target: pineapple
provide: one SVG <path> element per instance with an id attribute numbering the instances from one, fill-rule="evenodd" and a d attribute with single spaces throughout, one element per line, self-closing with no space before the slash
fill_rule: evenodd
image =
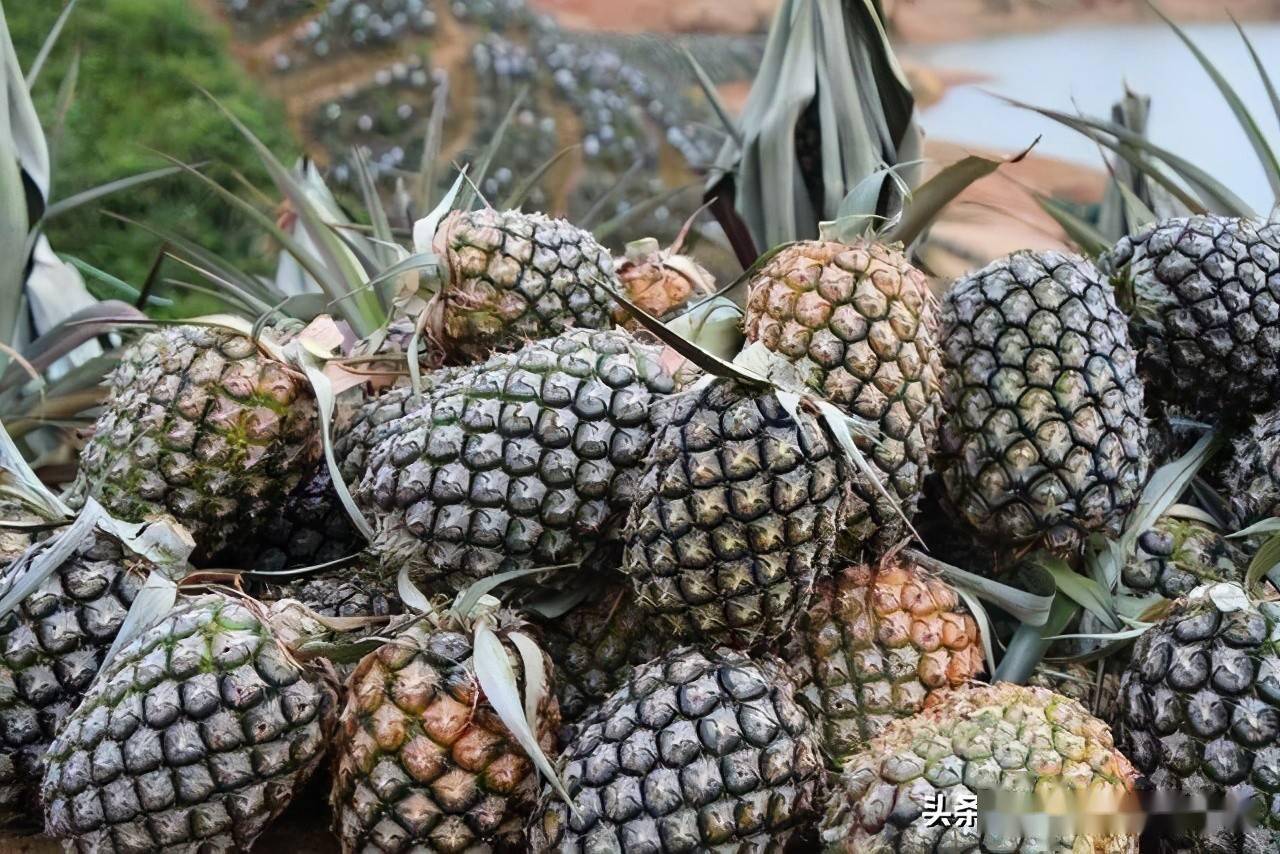
<path id="1" fill-rule="evenodd" d="M 1019 852 L 1042 854 L 1138 854 L 1137 837 L 1124 829 L 1065 827 L 1051 837 L 1037 837 L 988 813 L 972 825 L 927 821 L 924 815 L 939 795 L 953 811 L 962 796 L 1016 796 L 1018 792 L 1084 798 L 1100 819 L 1117 810 L 1136 777 L 1130 763 L 1114 746 L 1107 725 L 1087 713 L 1079 703 L 1044 689 L 1000 683 L 936 692 L 921 714 L 892 722 L 859 753 L 845 763 L 820 828 L 827 851 L 854 854 L 928 854 L 957 851 L 978 853 Z M 1046 806 L 1031 804 L 1030 810 L 1044 813 Z"/>
<path id="2" fill-rule="evenodd" d="M 713 378 L 663 402 L 653 421 L 664 426 L 657 434 L 627 520 L 623 571 L 631 578 L 641 605 L 661 616 L 666 631 L 744 648 L 781 637 L 808 605 L 816 577 L 825 573 L 834 553 L 836 536 L 850 512 L 849 468 L 842 451 L 828 435 L 820 419 L 800 408 L 798 422 L 784 408 L 773 391 L 747 387 L 733 379 Z"/>
<path id="3" fill-rule="evenodd" d="M 1138 537 L 1136 555 L 1126 563 L 1121 572 L 1121 582 L 1129 591 L 1141 594 L 1156 593 L 1168 599 L 1175 599 L 1188 594 L 1201 585 L 1218 581 L 1242 582 L 1249 560 L 1242 550 L 1217 531 L 1201 522 L 1166 515 L 1159 518 L 1153 526 Z"/>
<path id="4" fill-rule="evenodd" d="M 652 406 L 676 388 L 671 374 L 660 364 L 658 348 L 638 343 L 625 332 L 576 330 L 492 359 L 419 397 L 407 389 L 371 401 L 341 446 L 345 476 L 376 531 L 369 550 L 376 564 L 393 576 L 404 565 L 428 592 L 459 592 L 477 580 L 510 570 L 581 563 L 607 542 L 633 498 L 653 433 Z"/>
<path id="5" fill-rule="evenodd" d="M 1274 409 L 1256 418 L 1250 428 L 1237 437 L 1232 447 L 1231 455 L 1223 467 L 1220 477 L 1236 520 L 1243 527 L 1270 517 L 1280 516 L 1280 409 Z"/>
<path id="6" fill-rule="evenodd" d="M 524 824 L 538 800 L 538 779 L 531 761 L 494 711 L 478 681 L 471 633 L 449 618 L 431 616 L 411 622 L 387 643 L 363 659 L 349 680 L 349 697 L 339 725 L 331 802 L 343 852 L 370 851 L 395 852 L 424 851 L 522 850 Z M 537 709 L 537 739 L 545 754 L 554 756 L 559 716 L 554 693 L 547 692 Z M 508 612 L 498 612 L 492 619 L 513 663 L 522 661 L 520 652 L 506 637 L 524 627 L 520 619 Z"/>
<path id="7" fill-rule="evenodd" d="M 859 542 L 868 541 L 881 552 L 906 536 L 902 515 L 913 517 L 936 441 L 941 408 L 941 358 L 937 342 L 937 312 L 926 277 L 910 263 L 900 249 L 858 238 L 849 244 L 828 240 L 799 242 L 782 249 L 757 272 L 749 284 L 745 321 L 748 342 L 761 341 L 771 350 L 793 361 L 806 381 L 819 393 L 852 414 L 879 425 L 880 440 L 868 458 L 902 513 L 872 484 L 855 484 L 867 511 L 849 520 Z"/>
<path id="8" fill-rule="evenodd" d="M 1241 798 L 1241 806 L 1252 811 L 1252 826 L 1176 830 L 1160 850 L 1214 854 L 1243 851 L 1273 851 L 1280 845 L 1280 801 L 1276 798 L 1280 748 L 1280 602 L 1252 602 L 1239 586 L 1224 583 L 1204 586 L 1180 601 L 1169 615 L 1137 641 L 1130 664 L 1123 674 L 1113 725 L 1117 744 L 1142 774 L 1142 784 L 1165 792 Z"/>
<path id="9" fill-rule="evenodd" d="M 604 286 L 617 287 L 611 255 L 587 232 L 565 221 L 536 214 L 488 209 L 468 212 L 454 211 L 440 224 L 432 245 L 445 265 L 445 280 L 430 309 L 429 331 L 446 365 L 480 362 L 495 352 L 515 350 L 527 341 L 557 335 L 572 327 L 597 330 L 611 328 L 614 304 Z"/>
<path id="10" fill-rule="evenodd" d="M 181 324 L 151 332 L 125 350 L 112 376 L 105 406 L 82 453 L 78 475 L 70 493 L 73 503 L 94 496 L 109 513 L 127 522 L 139 522 L 156 515 L 169 514 L 191 532 L 198 546 L 193 558 L 198 564 L 260 533 L 290 493 L 319 460 L 322 452 L 317 409 L 305 379 L 268 355 L 251 338 L 223 328 Z"/>
<path id="11" fill-rule="evenodd" d="M 654 631 L 648 614 L 638 603 L 629 583 L 623 580 L 608 585 L 593 598 L 561 616 L 539 620 L 545 647 L 556 667 L 556 682 L 562 718 L 567 724 L 573 724 L 625 683 L 633 669 L 680 645 L 684 639 L 671 633 Z"/>
<path id="12" fill-rule="evenodd" d="M 1120 678 L 1117 672 L 1104 672 L 1100 678 L 1095 669 L 1078 662 L 1061 664 L 1041 664 L 1026 683 L 1030 686 L 1044 688 L 1078 702 L 1091 714 L 1103 720 L 1110 720 L 1117 702 Z"/>
<path id="13" fill-rule="evenodd" d="M 1280 225 L 1245 219 L 1202 215 L 1167 219 L 1146 226 L 1123 239 L 1099 260 L 1132 310 L 1130 328 L 1151 399 L 1182 405 L 1199 417 L 1233 420 L 1274 407 L 1280 397 Z"/>
<path id="14" fill-rule="evenodd" d="M 64 720 L 79 704 L 122 626 L 134 598 L 156 566 L 103 526 L 92 526 L 86 531 L 64 529 L 17 557 L 4 572 L 0 585 L 7 591 L 27 574 L 42 553 L 65 546 L 67 536 L 77 538 L 68 555 L 41 584 L 12 610 L 0 617 L 0 811 L 2 820 L 25 820 L 36 804 L 45 753 Z"/>
<path id="15" fill-rule="evenodd" d="M 327 465 L 322 461 L 300 482 L 275 511 L 272 519 L 261 527 L 261 533 L 246 542 L 235 544 L 219 557 L 219 562 L 233 567 L 262 572 L 272 572 L 327 563 L 355 555 L 363 549 L 363 541 L 338 497 Z"/>
<path id="16" fill-rule="evenodd" d="M 977 625 L 952 587 L 906 558 L 894 556 L 877 565 L 846 564 L 818 583 L 812 604 L 783 643 L 781 655 L 796 674 L 800 693 L 810 701 L 823 731 L 827 752 L 838 760 L 853 753 L 895 719 L 913 715 L 920 710 L 932 690 L 960 686 L 983 671 L 983 653 Z"/>
<path id="17" fill-rule="evenodd" d="M 573 813 L 547 786 L 529 827 L 529 844 L 534 851 L 782 851 L 816 818 L 824 780 L 817 733 L 807 714 L 794 699 L 790 676 L 780 662 L 770 657 L 751 658 L 729 650 L 682 648 L 634 670 L 625 685 L 582 721 L 563 755 L 563 778 L 576 807 Z"/>
<path id="18" fill-rule="evenodd" d="M 957 282 L 946 298 L 943 311 L 944 393 L 946 414 L 940 438 L 940 467 L 949 501 L 979 536 L 1004 546 L 1042 544 L 1056 550 L 1071 551 L 1091 532 L 1117 533 L 1137 499 L 1148 475 L 1148 429 L 1125 317 L 1117 307 L 1112 290 L 1084 259 L 1055 252 L 1019 252 L 1004 258 Z"/>
<path id="19" fill-rule="evenodd" d="M 281 814 L 323 760 L 334 725 L 337 694 L 317 671 L 298 662 L 289 649 L 307 635 L 323 631 L 297 602 L 282 601 L 268 610 L 249 601 L 213 594 L 180 603 L 170 614 L 127 643 L 106 665 L 78 708 L 67 717 L 47 753 L 41 793 L 45 806 L 46 831 L 86 854 L 136 851 L 195 852 L 248 849 L 267 825 Z"/>
<path id="20" fill-rule="evenodd" d="M 653 317 L 663 321 L 673 319 L 692 301 L 712 295 L 716 292 L 715 278 L 693 258 L 678 253 L 685 231 L 672 245 L 664 250 L 654 238 L 645 238 L 627 244 L 625 257 L 616 262 L 617 274 L 626 296 L 630 302 Z M 623 307 L 617 307 L 613 319 L 620 325 L 638 333 L 644 328 Z"/>

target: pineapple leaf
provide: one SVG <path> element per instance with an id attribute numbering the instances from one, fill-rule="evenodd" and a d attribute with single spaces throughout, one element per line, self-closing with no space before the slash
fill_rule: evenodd
<path id="1" fill-rule="evenodd" d="M 3 594 L 0 598 L 0 618 L 13 613 L 27 597 L 37 590 L 56 570 L 66 562 L 80 544 L 106 515 L 105 511 L 93 498 L 89 498 L 80 513 L 70 525 L 53 537 L 29 547 L 20 558 L 11 563 L 0 581 Z"/>
<path id="2" fill-rule="evenodd" d="M 69 17 L 74 10 L 78 0 L 68 0 L 47 34 L 39 50 L 27 70 L 25 78 L 25 85 L 29 91 L 33 90 L 41 72 L 52 50 L 56 44 L 62 32 Z"/>
<path id="3" fill-rule="evenodd" d="M 511 124 L 530 92 L 530 87 L 527 83 L 516 94 L 503 118 L 493 131 L 468 183 L 459 200 L 459 210 L 469 211 L 480 198 L 479 188 L 484 182 L 495 160 Z"/>
<path id="4" fill-rule="evenodd" d="M 598 240 L 602 239 L 598 234 L 599 218 L 609 206 L 621 198 L 632 180 L 644 168 L 644 160 L 636 159 L 613 183 L 588 209 L 576 222 L 580 227 L 595 234 Z"/>
<path id="5" fill-rule="evenodd" d="M 636 220 L 647 215 L 682 194 L 698 186 L 691 183 L 675 187 L 661 193 L 652 195 L 632 205 L 614 217 L 590 229 L 598 241 L 606 242 L 617 232 Z"/>
<path id="6" fill-rule="evenodd" d="M 1046 553 L 1042 553 L 1030 559 L 1051 575 L 1058 591 L 1080 605 L 1112 630 L 1118 630 L 1121 622 L 1116 610 L 1111 592 L 1093 579 L 1078 574 L 1062 559 Z"/>
<path id="7" fill-rule="evenodd" d="M 1087 255 L 1095 257 L 1110 248 L 1111 242 L 1094 226 L 1072 213 L 1059 201 L 1040 193 L 1033 193 L 1034 197 L 1041 208 L 1061 226 L 1069 238 Z"/>
<path id="8" fill-rule="evenodd" d="M 412 580 L 409 573 L 409 567 L 405 563 L 397 573 L 396 584 L 397 594 L 405 606 L 411 611 L 429 615 L 435 613 L 435 609 L 429 599 Z"/>
<path id="9" fill-rule="evenodd" d="M 394 251 L 389 251 L 396 244 L 383 202 L 370 168 L 366 149 L 357 146 L 352 153 L 352 159 L 360 188 L 362 201 L 369 214 L 374 239 L 368 242 L 379 266 L 386 267 L 395 261 Z"/>
<path id="10" fill-rule="evenodd" d="M 1018 163 L 1028 156 L 1038 142 L 1039 138 L 1024 150 L 1008 159 L 997 160 L 974 155 L 970 155 L 946 167 L 915 190 L 901 212 L 899 220 L 882 235 L 882 241 L 910 246 L 936 218 L 941 211 L 971 185 L 993 173 L 1003 165 Z"/>
<path id="11" fill-rule="evenodd" d="M 519 693 L 517 680 L 506 649 L 496 635 L 488 626 L 481 624 L 476 629 L 474 639 L 474 665 L 477 678 L 488 702 L 543 776 L 576 816 L 577 812 L 572 799 L 538 742 L 537 738 L 526 717 Z"/>
<path id="12" fill-rule="evenodd" d="M 1239 531 L 1227 535 L 1228 538 L 1244 538 L 1260 534 L 1271 534 L 1280 533 L 1280 518 L 1273 517 L 1262 520 Z"/>
<path id="13" fill-rule="evenodd" d="M 1042 627 L 1024 624 L 1017 629 L 1006 648 L 1002 658 L 992 677 L 993 682 L 1004 681 L 1016 684 L 1025 684 L 1042 660 L 1050 645 L 1046 639 L 1062 632 L 1080 610 L 1080 606 L 1064 595 L 1055 595 L 1048 620 Z"/>
<path id="14" fill-rule="evenodd" d="M 105 672 L 115 655 L 131 641 L 170 612 L 177 601 L 178 586 L 175 581 L 158 568 L 149 573 L 142 587 L 138 591 L 111 645 L 104 655 L 94 678 L 94 682 Z"/>
<path id="15" fill-rule="evenodd" d="M 1262 61 L 1252 41 L 1236 18 L 1228 12 L 1232 21 L 1240 35 L 1253 61 L 1266 90 L 1273 110 L 1278 121 L 1280 119 L 1280 94 L 1277 90 L 1270 75 Z"/>
<path id="16" fill-rule="evenodd" d="M 39 211 L 28 213 L 26 189 L 23 183 L 23 128 L 14 124 L 24 120 L 27 114 L 23 104 L 13 102 L 20 97 L 30 101 L 21 78 L 3 10 L 0 6 L 0 138 L 0 343 L 11 344 L 18 340 L 19 325 L 24 321 L 24 293 L 25 271 L 28 258 L 27 238 L 29 221 L 39 215 Z"/>
<path id="17" fill-rule="evenodd" d="M 9 480 L 16 483 L 25 503 L 40 511 L 40 515 L 49 521 L 72 518 L 73 512 L 64 502 L 44 485 L 27 462 L 14 442 L 4 424 L 0 421 L 0 482 L 8 486 Z"/>
<path id="18" fill-rule="evenodd" d="M 536 574 L 566 569 L 577 568 L 576 564 L 559 565 L 512 570 L 496 574 L 477 581 L 470 585 L 457 597 L 452 609 L 455 618 L 464 621 L 471 619 L 478 603 L 495 589 L 506 582 Z"/>
<path id="19" fill-rule="evenodd" d="M 1156 221 L 1158 217 L 1125 183 L 1118 181 L 1113 181 L 1113 185 L 1121 198 L 1127 222 L 1131 224 L 1131 228 L 1136 229 Z"/>
<path id="20" fill-rule="evenodd" d="M 516 186 L 501 204 L 501 209 L 514 210 L 521 209 L 530 194 L 544 177 L 562 160 L 577 149 L 581 148 L 581 144 L 576 143 L 563 148 L 528 175 Z"/>
<path id="21" fill-rule="evenodd" d="M 716 356 L 730 362 L 741 351 L 745 339 L 742 330 L 742 311 L 736 304 L 724 297 L 711 297 L 686 310 L 666 323 L 667 328 L 676 334 L 703 347 Z"/>
<path id="22" fill-rule="evenodd" d="M 988 613 L 981 601 L 974 594 L 960 586 L 956 586 L 955 590 L 968 608 L 978 626 L 979 632 L 979 637 L 983 647 L 987 673 L 992 674 L 996 673 L 997 666 L 992 639 L 994 634 Z"/>
<path id="23" fill-rule="evenodd" d="M 1259 548 L 1251 560 L 1246 573 L 1245 584 L 1245 589 L 1251 592 L 1255 591 L 1263 578 L 1270 577 L 1271 573 L 1280 565 L 1280 534 L 1273 534 Z"/>
<path id="24" fill-rule="evenodd" d="M 429 200 L 436 188 L 436 170 L 443 145 L 443 131 L 447 110 L 450 86 L 449 79 L 446 73 L 439 81 L 433 94 L 432 108 L 424 134 L 422 155 L 419 168 L 414 177 L 412 200 L 416 210 L 404 212 L 409 220 L 420 211 L 428 210 Z"/>
<path id="25" fill-rule="evenodd" d="M 113 330 L 125 319 L 146 320 L 145 315 L 126 303 L 114 300 L 107 300 L 88 306 L 65 319 L 23 349 L 22 356 L 35 371 L 42 374 L 55 362 L 87 341 Z M 0 376 L 0 392 L 26 380 L 26 373 L 20 366 L 12 365 Z"/>
<path id="26" fill-rule="evenodd" d="M 978 597 L 995 605 L 1024 624 L 1038 627 L 1044 625 L 1049 618 L 1054 598 L 1053 592 L 1041 594 L 1016 588 L 970 572 L 935 558 L 915 549 L 907 549 L 904 554 L 924 568 L 943 576 L 958 589 L 963 589 Z M 1041 588 L 1052 591 L 1052 583 L 1042 575 L 1039 579 Z"/>
<path id="27" fill-rule="evenodd" d="M 373 529 L 356 504 L 343 478 L 334 454 L 332 431 L 332 417 L 336 401 L 330 381 L 315 358 L 299 352 L 299 363 L 313 390 L 320 418 L 324 454 L 335 492 L 357 531 L 368 541 L 374 538 Z"/>
<path id="28" fill-rule="evenodd" d="M 536 732 L 538 725 L 538 711 L 547 693 L 548 683 L 543 653 L 536 643 L 523 632 L 510 632 L 508 638 L 519 652 L 525 677 L 525 693 L 524 702 L 525 716 L 530 729 Z"/>
<path id="29" fill-rule="evenodd" d="M 432 251 L 435 237 L 441 223 L 453 207 L 464 185 L 467 171 L 465 166 L 459 174 L 451 188 L 440 201 L 435 208 L 424 217 L 414 222 L 412 231 L 412 235 L 415 251 L 420 254 Z"/>
<path id="30" fill-rule="evenodd" d="M 686 61 L 689 65 L 701 90 L 712 108 L 725 131 L 740 148 L 742 144 L 742 134 L 730 112 L 720 97 L 718 89 L 710 76 L 693 54 L 687 47 L 682 46 L 681 51 Z"/>
<path id="31" fill-rule="evenodd" d="M 200 169 L 203 163 L 179 166 L 168 166 L 129 176 L 105 183 L 51 203 L 46 208 L 41 219 L 42 223 L 47 222 L 84 205 L 91 203 L 107 196 L 137 187 L 184 172 L 188 169 Z"/>
<path id="32" fill-rule="evenodd" d="M 1147 4 L 1173 31 L 1192 53 L 1217 87 L 1248 138 L 1266 175 L 1274 196 L 1280 199 L 1280 162 L 1248 108 L 1233 87 L 1193 40 L 1151 0 Z"/>

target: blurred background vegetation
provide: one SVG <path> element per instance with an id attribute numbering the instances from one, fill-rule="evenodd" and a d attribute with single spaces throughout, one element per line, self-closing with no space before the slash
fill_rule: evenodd
<path id="1" fill-rule="evenodd" d="M 91 0 L 78 5 L 39 80 L 34 100 L 45 122 L 52 150 L 55 198 L 166 164 L 160 153 L 191 163 L 207 160 L 207 173 L 227 185 L 239 175 L 257 187 L 269 184 L 259 158 L 197 87 L 203 87 L 242 119 L 260 138 L 290 161 L 298 147 L 288 129 L 281 106 L 263 93 L 229 53 L 225 31 L 187 0 Z M 117 194 L 59 218 L 47 229 L 54 247 L 136 285 L 145 277 L 159 247 L 153 235 L 104 215 L 103 210 L 173 228 L 250 269 L 269 271 L 276 261 L 253 229 L 199 182 L 182 175 Z M 5 9 L 20 62 L 27 68 L 61 11 L 61 2 L 6 2 Z M 79 55 L 74 99 L 63 117 L 57 116 L 56 96 Z"/>

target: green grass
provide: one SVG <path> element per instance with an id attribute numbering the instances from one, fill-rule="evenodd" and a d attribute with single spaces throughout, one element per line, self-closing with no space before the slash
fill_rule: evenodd
<path id="1" fill-rule="evenodd" d="M 80 0 L 36 87 L 36 105 L 48 133 L 52 132 L 57 91 L 77 50 L 81 56 L 77 93 L 54 151 L 54 200 L 114 179 L 166 165 L 156 151 L 190 162 L 209 161 L 206 173 L 228 185 L 237 171 L 259 188 L 271 185 L 251 147 L 197 87 L 204 87 L 243 121 L 288 163 L 299 148 L 286 128 L 282 107 L 262 93 L 227 51 L 226 35 L 188 0 Z M 275 261 L 257 232 L 191 175 L 181 175 L 103 199 L 51 222 L 47 231 L 56 251 L 75 255 L 133 285 L 141 284 L 159 248 L 157 239 L 143 231 L 104 216 L 104 210 L 173 229 L 249 269 L 268 270 Z M 57 0 L 11 0 L 3 4 L 21 64 L 27 68 L 61 9 Z"/>

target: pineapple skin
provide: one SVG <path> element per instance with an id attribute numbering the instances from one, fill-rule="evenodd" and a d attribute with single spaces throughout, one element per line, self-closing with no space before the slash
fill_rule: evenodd
<path id="1" fill-rule="evenodd" d="M 1017 852 L 1021 854 L 1138 854 L 1137 836 L 1115 831 L 1103 836 L 1060 836 L 1047 841 L 986 827 L 932 825 L 920 817 L 936 793 L 946 792 L 949 797 L 984 792 L 1042 791 L 1057 784 L 1077 792 L 1088 791 L 1113 813 L 1133 786 L 1135 774 L 1128 760 L 1115 747 L 1106 724 L 1086 712 L 1079 703 L 1042 688 L 996 683 L 935 692 L 922 713 L 893 722 L 862 751 L 844 763 L 819 831 L 826 851 L 853 854 L 919 854 L 926 852 Z"/>
<path id="2" fill-rule="evenodd" d="M 1213 854 L 1241 851 L 1272 851 L 1280 847 L 1280 802 L 1275 798 L 1280 751 L 1280 602 L 1252 602 L 1243 608 L 1219 603 L 1210 593 L 1228 585 L 1205 588 L 1179 601 L 1167 617 L 1137 640 L 1129 666 L 1122 675 L 1118 701 L 1112 724 L 1118 746 L 1131 759 L 1141 776 L 1140 785 L 1170 792 L 1251 798 L 1260 811 L 1253 825 L 1242 832 L 1196 833 L 1184 830 L 1165 841 L 1162 851 Z"/>
<path id="3" fill-rule="evenodd" d="M 1280 226 L 1253 220 L 1205 215 L 1167 219 L 1149 225 L 1122 239 L 1100 259 L 1100 266 L 1120 288 L 1134 292 L 1131 332 L 1151 398 L 1181 406 L 1207 419 L 1235 421 L 1280 403 L 1280 234 Z"/>
<path id="4" fill-rule="evenodd" d="M 47 832 L 85 854 L 148 850 L 194 854 L 201 851 L 248 850 L 260 833 L 281 814 L 323 760 L 335 722 L 336 693 L 320 676 L 300 665 L 287 653 L 276 614 L 227 596 L 210 595 L 180 604 L 160 621 L 124 646 L 108 665 L 76 711 L 69 716 L 49 749 L 42 788 Z"/>
<path id="5" fill-rule="evenodd" d="M 626 684 L 581 722 L 562 756 L 562 778 L 578 809 L 574 815 L 547 785 L 528 829 L 530 850 L 541 852 L 624 851 L 784 851 L 815 820 L 825 785 L 818 736 L 811 719 L 796 701 L 787 668 L 771 656 L 751 657 L 724 649 L 680 648 L 634 671 Z"/>
<path id="6" fill-rule="evenodd" d="M 1006 547 L 1040 542 L 1056 551 L 1072 551 L 1092 532 L 1116 534 L 1141 493 L 1149 469 L 1148 426 L 1125 316 L 1117 306 L 1112 289 L 1085 259 L 1055 252 L 1020 252 L 1004 257 L 954 284 L 943 305 L 944 396 L 946 413 L 941 432 L 939 465 L 949 503 L 981 537 Z"/>
<path id="7" fill-rule="evenodd" d="M 429 592 L 458 593 L 477 580 L 508 570 L 578 564 L 609 543 L 633 499 L 654 431 L 653 406 L 675 390 L 675 379 L 659 362 L 660 348 L 639 343 L 625 332 L 574 330 L 497 357 L 416 398 L 408 389 L 371 401 L 342 449 L 354 496 L 373 524 L 376 534 L 368 549 L 377 568 L 391 577 L 407 564 L 415 581 Z M 566 571 L 549 578 L 553 584 L 571 576 Z"/>
<path id="8" fill-rule="evenodd" d="M 815 417 L 802 410 L 797 423 L 771 392 L 749 389 L 732 380 L 715 379 L 665 401 L 655 419 L 664 425 L 655 439 L 627 521 L 622 571 L 630 577 L 639 601 L 675 634 L 742 648 L 772 641 L 788 631 L 809 602 L 816 577 L 828 571 L 837 535 L 853 504 L 848 486 L 850 471 L 842 452 Z"/>
<path id="9" fill-rule="evenodd" d="M 862 564 L 844 565 L 817 583 L 812 604 L 782 645 L 780 656 L 796 675 L 798 691 L 815 707 L 828 754 L 838 759 L 851 755 L 894 720 L 918 713 L 933 690 L 959 686 L 983 672 L 984 663 L 978 626 L 950 584 L 904 559 L 895 556 L 878 565 Z"/>
<path id="10" fill-rule="evenodd" d="M 125 620 L 129 607 L 155 565 L 129 552 L 119 540 L 95 527 L 84 535 L 61 565 L 11 612 L 0 618 L 0 823 L 26 823 L 39 815 L 38 790 L 44 767 L 43 757 L 63 722 L 79 704 Z M 26 572 L 39 552 L 33 551 L 20 556 L 5 569 L 1 583 L 6 587 Z M 58 532 L 48 544 L 51 548 L 66 534 Z"/>
<path id="11" fill-rule="evenodd" d="M 349 696 L 341 716 L 336 741 L 332 796 L 334 827 L 345 853 L 372 850 L 386 852 L 495 850 L 522 851 L 524 824 L 539 799 L 538 777 L 529 758 L 489 704 L 476 677 L 471 638 L 468 632 L 419 620 L 362 660 L 349 680 Z M 560 712 L 550 684 L 538 709 L 536 737 L 545 754 L 554 761 Z M 523 624 L 511 615 L 503 614 L 496 632 L 501 639 Z M 510 660 L 517 665 L 522 660 L 517 648 L 505 641 Z M 543 672 L 552 674 L 550 661 L 546 661 Z M 523 675 L 518 676 L 523 697 Z"/>
<path id="12" fill-rule="evenodd" d="M 941 409 L 941 354 L 939 348 L 937 307 L 925 276 L 896 248 L 860 240 L 848 245 L 829 241 L 805 241 L 782 250 L 759 271 L 749 286 L 745 316 L 746 340 L 761 343 L 794 363 L 803 377 L 816 391 L 850 413 L 879 425 L 878 444 L 865 455 L 907 518 L 913 518 L 936 443 Z M 908 535 L 901 515 L 874 485 L 857 480 L 854 485 L 867 509 L 848 520 L 854 539 L 880 554 Z"/>
<path id="13" fill-rule="evenodd" d="M 612 328 L 614 303 L 603 285 L 617 288 L 612 256 L 590 233 L 563 220 L 515 211 L 484 210 L 453 213 L 443 221 L 435 237 L 436 250 L 447 262 L 448 278 L 432 305 L 430 327 L 447 365 L 480 362 L 494 353 L 515 350 L 528 341 L 556 336 L 570 327 L 599 330 Z"/>
<path id="14" fill-rule="evenodd" d="M 1236 438 L 1232 446 L 1231 455 L 1221 469 L 1220 478 L 1237 523 L 1242 528 L 1266 518 L 1280 515 L 1280 409 L 1275 409 L 1258 416 L 1246 431 Z"/>
<path id="15" fill-rule="evenodd" d="M 91 495 L 111 514 L 127 522 L 141 522 L 151 516 L 167 513 L 189 530 L 198 545 L 192 560 L 200 564 L 236 543 L 256 536 L 322 454 L 318 413 L 304 378 L 263 354 L 250 338 L 227 330 L 182 324 L 149 333 L 127 349 L 110 378 L 106 404 L 81 455 L 78 474 L 70 493 L 71 501 L 81 503 Z"/>

